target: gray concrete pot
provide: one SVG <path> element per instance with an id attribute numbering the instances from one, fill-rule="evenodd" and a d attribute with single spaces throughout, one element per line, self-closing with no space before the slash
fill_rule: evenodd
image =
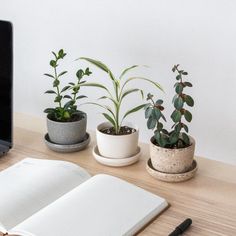
<path id="1" fill-rule="evenodd" d="M 150 155 L 152 164 L 155 169 L 161 172 L 170 173 L 183 173 L 187 171 L 191 168 L 193 162 L 195 147 L 195 141 L 191 136 L 190 139 L 191 144 L 189 147 L 176 149 L 163 148 L 154 144 L 153 141 L 154 141 L 154 137 L 152 137 L 150 141 Z"/>
<path id="2" fill-rule="evenodd" d="M 54 121 L 52 120 L 47 117 L 47 124 L 48 134 L 51 141 L 58 144 L 66 145 L 71 144 L 75 144 L 81 142 L 84 138 L 86 134 L 87 120 L 87 116 L 85 112 L 84 115 L 82 119 L 78 121 L 68 122 L 60 122 Z"/>

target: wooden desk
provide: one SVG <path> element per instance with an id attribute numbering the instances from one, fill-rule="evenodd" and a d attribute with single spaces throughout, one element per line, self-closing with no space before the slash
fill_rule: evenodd
<path id="1" fill-rule="evenodd" d="M 195 157 L 199 165 L 199 170 L 195 178 L 186 182 L 173 184 L 161 182 L 154 179 L 146 172 L 145 167 L 146 162 L 149 157 L 147 144 L 141 144 L 142 150 L 142 156 L 140 161 L 132 166 L 121 168 L 113 168 L 104 166 L 97 163 L 93 158 L 91 152 L 95 142 L 92 134 L 92 141 L 88 149 L 80 152 L 69 154 L 62 154 L 51 151 L 46 147 L 43 141 L 43 134 L 19 128 L 15 128 L 15 143 L 14 147 L 8 155 L 0 158 L 0 169 L 2 170 L 28 156 L 33 157 L 49 159 L 56 159 L 70 161 L 79 165 L 87 170 L 92 174 L 105 173 L 117 176 L 158 195 L 166 199 L 172 206 L 141 232 L 140 235 L 157 236 L 163 236 L 167 235 L 182 221 L 188 217 L 193 218 L 193 225 L 184 235 L 195 236 L 218 236 L 223 235 L 232 236 L 236 236 L 236 166 L 232 166 L 203 158 Z"/>

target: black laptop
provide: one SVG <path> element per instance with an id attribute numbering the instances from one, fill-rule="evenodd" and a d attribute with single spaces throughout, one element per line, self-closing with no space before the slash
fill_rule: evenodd
<path id="1" fill-rule="evenodd" d="M 12 29 L 12 24 L 9 22 L 0 20 L 0 156 L 8 152 L 12 145 L 12 97 L 13 75 L 13 51 L 12 46 L 13 42 Z"/>

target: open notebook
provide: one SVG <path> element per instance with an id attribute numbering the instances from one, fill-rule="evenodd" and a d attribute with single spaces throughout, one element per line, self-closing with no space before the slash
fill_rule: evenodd
<path id="1" fill-rule="evenodd" d="M 67 235 L 76 236 L 110 236 L 133 235 L 152 219 L 167 207 L 167 203 L 164 199 L 126 182 L 120 179 L 109 175 L 101 174 L 91 177 L 85 170 L 78 166 L 68 162 L 27 158 L 0 173 L 0 232 L 26 236 L 63 236 Z"/>

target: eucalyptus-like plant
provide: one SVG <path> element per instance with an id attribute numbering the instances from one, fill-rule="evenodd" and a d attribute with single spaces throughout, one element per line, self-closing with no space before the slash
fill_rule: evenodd
<path id="1" fill-rule="evenodd" d="M 192 87 L 192 83 L 183 80 L 184 75 L 185 76 L 189 74 L 185 71 L 179 69 L 179 65 L 175 65 L 172 69 L 173 72 L 177 73 L 176 79 L 177 81 L 174 86 L 176 94 L 173 98 L 173 103 L 175 109 L 171 115 L 171 118 L 174 123 L 170 132 L 163 128 L 163 123 L 160 121 L 162 120 L 166 121 L 165 117 L 162 112 L 164 109 L 163 104 L 163 100 L 159 99 L 155 102 L 152 94 L 148 94 L 147 99 L 149 102 L 145 108 L 145 117 L 147 120 L 147 125 L 148 129 L 154 129 L 154 136 L 156 144 L 161 147 L 168 148 L 182 148 L 191 145 L 189 135 L 187 134 L 189 130 L 188 127 L 183 120 L 183 117 L 187 122 L 191 122 L 192 118 L 192 115 L 189 110 L 186 109 L 185 105 L 192 107 L 194 106 L 194 101 L 191 96 L 184 93 L 184 88 L 188 87 Z"/>
<path id="2" fill-rule="evenodd" d="M 53 74 L 47 74 L 49 73 L 44 74 L 44 75 L 53 79 L 53 89 L 45 92 L 47 94 L 55 94 L 54 102 L 58 105 L 54 108 L 48 108 L 43 111 L 48 114 L 50 119 L 57 121 L 64 122 L 68 122 L 80 119 L 82 114 L 82 112 L 78 110 L 76 104 L 77 100 L 87 97 L 84 95 L 78 95 L 80 89 L 80 85 L 87 81 L 83 80 L 84 76 L 89 76 L 91 73 L 87 67 L 85 70 L 79 69 L 76 74 L 77 78 L 76 83 L 72 82 L 65 86 L 61 89 L 60 85 L 62 76 L 68 72 L 66 71 L 58 72 L 59 62 L 67 55 L 62 48 L 58 53 L 52 52 L 54 58 L 50 61 L 50 65 L 53 69 Z M 66 100 L 63 105 L 63 101 Z"/>
<path id="3" fill-rule="evenodd" d="M 121 116 L 120 113 L 121 107 L 123 103 L 125 97 L 126 97 L 132 93 L 139 92 L 143 99 L 143 90 L 138 88 L 132 88 L 130 89 L 126 88 L 129 82 L 136 80 L 143 80 L 148 82 L 152 84 L 158 88 L 162 90 L 161 86 L 157 83 L 149 79 L 141 77 L 135 77 L 125 78 L 126 73 L 135 68 L 139 65 L 134 65 L 125 69 L 117 79 L 112 72 L 103 62 L 92 59 L 90 58 L 82 57 L 78 59 L 84 60 L 94 65 L 108 74 L 109 78 L 112 83 L 113 87 L 113 91 L 110 91 L 105 85 L 98 83 L 85 83 L 80 86 L 90 86 L 97 87 L 103 89 L 107 94 L 99 98 L 99 100 L 104 99 L 111 101 L 112 107 L 103 104 L 97 103 L 90 103 L 104 108 L 107 111 L 101 114 L 111 123 L 115 133 L 117 136 L 120 132 L 122 125 L 122 123 L 127 116 L 142 109 L 146 104 L 141 104 L 127 111 Z"/>

